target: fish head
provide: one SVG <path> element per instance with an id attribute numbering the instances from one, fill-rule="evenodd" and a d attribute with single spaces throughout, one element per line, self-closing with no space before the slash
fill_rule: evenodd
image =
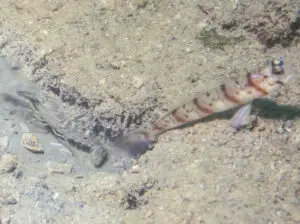
<path id="1" fill-rule="evenodd" d="M 251 74 L 251 78 L 252 82 L 256 86 L 262 90 L 267 94 L 271 93 L 276 92 L 288 82 L 295 74 L 293 71 L 292 73 L 290 68 L 287 69 L 287 66 L 284 66 L 284 62 L 282 58 L 281 58 L 270 61 L 268 61 L 268 65 L 258 74 Z"/>

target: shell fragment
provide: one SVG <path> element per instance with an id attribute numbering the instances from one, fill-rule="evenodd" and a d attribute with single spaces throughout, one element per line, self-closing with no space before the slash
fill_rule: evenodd
<path id="1" fill-rule="evenodd" d="M 40 146 L 38 139 L 36 136 L 29 132 L 28 133 L 24 133 L 21 140 L 21 145 L 25 148 L 33 152 L 38 153 L 42 153 L 43 151 Z"/>

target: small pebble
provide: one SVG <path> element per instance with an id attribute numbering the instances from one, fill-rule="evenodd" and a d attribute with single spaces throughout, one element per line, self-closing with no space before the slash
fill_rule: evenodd
<path id="1" fill-rule="evenodd" d="M 13 175 L 16 179 L 18 179 L 22 177 L 23 176 L 23 172 L 19 170 L 16 170 Z"/>
<path id="2" fill-rule="evenodd" d="M 143 82 L 142 79 L 136 76 L 135 75 L 132 79 L 132 85 L 136 88 L 138 89 L 139 88 L 142 86 L 143 86 Z"/>
<path id="3" fill-rule="evenodd" d="M 3 154 L 0 159 L 0 173 L 6 173 L 13 172 L 16 168 L 18 164 L 18 157 L 14 155 L 9 154 L 5 153 L 7 154 Z"/>
<path id="4" fill-rule="evenodd" d="M 79 201 L 75 202 L 74 201 L 74 205 L 77 207 L 82 208 L 84 207 L 84 204 L 81 202 L 77 202 Z"/>
<path id="5" fill-rule="evenodd" d="M 17 200 L 15 199 L 11 199 L 7 201 L 6 204 L 9 205 L 13 205 L 17 204 Z"/>
<path id="6" fill-rule="evenodd" d="M 145 218 L 149 218 L 153 215 L 153 211 L 149 211 L 149 213 L 148 211 L 146 215 Z"/>
<path id="7" fill-rule="evenodd" d="M 109 65 L 112 69 L 119 70 L 120 70 L 121 64 L 120 62 L 116 61 L 111 61 L 109 64 Z"/>
<path id="8" fill-rule="evenodd" d="M 59 193 L 57 192 L 55 194 L 54 193 L 52 197 L 55 201 L 59 196 Z"/>
<path id="9" fill-rule="evenodd" d="M 106 160 L 108 155 L 106 150 L 103 147 L 99 146 L 97 147 L 93 147 L 91 150 L 90 156 L 91 154 L 91 159 L 95 167 L 101 167 L 104 163 Z"/>
<path id="10" fill-rule="evenodd" d="M 131 169 L 131 173 L 139 173 L 140 172 L 140 168 L 139 165 L 133 165 Z"/>
<path id="11" fill-rule="evenodd" d="M 145 8 L 147 6 L 148 2 L 148 0 L 135 0 L 134 3 L 136 4 L 136 8 L 138 9 Z"/>
<path id="12" fill-rule="evenodd" d="M 58 163 L 50 161 L 47 163 L 48 173 L 51 174 L 66 174 L 71 173 L 72 169 L 72 164 L 66 163 Z"/>
<path id="13" fill-rule="evenodd" d="M 186 53 L 192 53 L 194 51 L 192 49 L 188 47 L 187 49 L 186 47 Z"/>

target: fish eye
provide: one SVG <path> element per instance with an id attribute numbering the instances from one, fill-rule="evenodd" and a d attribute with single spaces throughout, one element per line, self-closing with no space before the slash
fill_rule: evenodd
<path id="1" fill-rule="evenodd" d="M 280 59 L 276 59 L 272 61 L 272 66 L 276 67 L 279 66 L 283 66 L 283 60 L 281 57 Z"/>
<path id="2" fill-rule="evenodd" d="M 284 72 L 284 71 L 283 67 L 282 67 L 284 63 L 282 58 L 281 57 L 278 59 L 276 59 L 271 62 L 272 68 L 272 74 L 279 75 L 283 74 Z"/>

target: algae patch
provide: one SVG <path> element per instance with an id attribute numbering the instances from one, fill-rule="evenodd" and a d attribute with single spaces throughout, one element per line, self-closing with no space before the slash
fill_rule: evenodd
<path id="1" fill-rule="evenodd" d="M 232 45 L 236 44 L 245 40 L 245 38 L 244 36 L 232 37 L 228 37 L 221 35 L 217 33 L 216 28 L 204 27 L 196 36 L 195 38 L 201 40 L 204 46 L 208 47 L 212 49 L 219 49 L 224 50 L 225 45 Z"/>

